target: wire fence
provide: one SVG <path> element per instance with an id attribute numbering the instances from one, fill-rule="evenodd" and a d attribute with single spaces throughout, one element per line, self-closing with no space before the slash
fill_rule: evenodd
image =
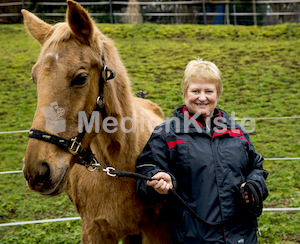
<path id="1" fill-rule="evenodd" d="M 68 221 L 81 220 L 81 218 L 79 217 L 69 217 L 65 218 L 50 219 L 40 220 L 26 221 L 16 222 L 4 223 L 0 223 L 0 227 L 4 227 L 22 225 L 37 224 L 44 223 L 59 222 L 64 221 Z M 300 208 L 263 208 L 263 211 L 266 212 L 278 212 L 295 211 L 300 211 Z"/>
<path id="2" fill-rule="evenodd" d="M 255 118 L 249 117 L 241 118 L 237 117 L 233 117 L 233 119 L 237 121 L 242 120 L 248 120 L 250 119 L 255 121 L 262 120 L 280 120 L 295 119 L 299 119 L 300 117 L 300 116 L 284 116 L 282 117 L 261 117 Z M 23 133 L 27 133 L 30 131 L 28 130 L 17 130 L 13 131 L 0 131 L 0 135 L 11 134 Z"/>
<path id="3" fill-rule="evenodd" d="M 286 158 L 264 158 L 265 161 L 284 161 L 289 160 L 287 161 L 292 160 L 300 160 L 300 157 L 288 157 Z M 4 171 L 0 172 L 0 176 L 2 174 L 9 174 L 22 173 L 22 170 L 16 170 L 12 171 Z"/>
<path id="4" fill-rule="evenodd" d="M 21 225 L 37 224 L 44 223 L 58 222 L 65 221 L 77 221 L 82 219 L 79 217 L 66 217 L 68 218 L 47 219 L 43 220 L 23 221 L 18 222 L 0 223 L 0 227 L 18 226 Z M 300 211 L 300 207 L 296 207 L 292 208 L 263 208 L 264 213 L 265 212 L 275 212 Z M 285 119 L 296 119 L 300 118 L 300 116 L 287 116 L 285 117 L 267 117 L 255 118 L 257 120 L 280 119 L 280 120 Z M 292 160 L 300 160 L 300 157 L 287 157 L 285 158 L 265 158 L 266 161 L 273 161 Z M 30 131 L 28 130 L 18 130 L 14 131 L 8 131 L 0 132 L 0 135 L 20 133 L 26 133 Z M 0 172 L 0 175 L 22 173 L 22 170 L 16 170 L 12 171 L 4 171 Z M 238 121 L 238 118 L 234 118 L 237 119 Z"/>
<path id="5" fill-rule="evenodd" d="M 294 160 L 300 160 L 300 157 L 289 157 L 287 158 L 264 158 L 265 161 L 284 161 L 289 160 L 287 161 Z M 12 171 L 4 171 L 0 172 L 0 176 L 2 174 L 9 174 L 22 173 L 22 170 L 16 170 Z"/>
<path id="6" fill-rule="evenodd" d="M 246 25 L 271 25 L 289 22 L 300 23 L 300 0 L 220 0 L 184 1 L 139 1 L 135 0 L 123 1 L 111 1 L 113 0 L 91 1 L 80 1 L 79 3 L 87 9 L 92 17 L 99 23 L 129 23 L 133 24 L 144 23 L 175 24 L 223 24 Z M 59 21 L 63 20 L 65 15 L 67 4 L 64 0 L 58 1 L 39 2 L 35 1 L 30 2 L 15 0 L 0 3 L 0 22 L 7 23 L 14 23 L 23 21 L 19 10 L 25 8 L 34 12 L 40 17 L 52 21 Z"/>
<path id="7" fill-rule="evenodd" d="M 79 217 L 65 217 L 67 218 L 48 219 L 40 220 L 24 221 L 16 222 L 0 223 L 0 227 L 5 227 L 14 226 L 25 225 L 33 224 L 50 223 L 55 222 L 68 221 L 81 220 L 81 218 Z M 294 207 L 290 208 L 263 208 L 263 211 L 266 212 L 279 212 L 296 211 L 300 211 L 300 207 Z M 273 158 L 267 159 L 267 158 L 264 160 L 300 160 L 300 157 L 296 157 L 298 158 Z M 0 176 L 2 174 L 21 173 L 22 171 L 23 170 L 19 170 L 15 171 L 12 171 L 0 172 Z"/>

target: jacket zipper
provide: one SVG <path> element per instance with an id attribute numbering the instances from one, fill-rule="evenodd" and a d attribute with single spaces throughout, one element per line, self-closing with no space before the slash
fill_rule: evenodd
<path id="1" fill-rule="evenodd" d="M 220 208 L 221 217 L 222 223 L 223 221 L 223 216 L 221 204 L 219 190 L 218 182 L 217 177 L 216 162 L 217 162 L 214 150 L 213 143 L 213 139 L 212 137 L 210 143 L 213 159 L 215 175 L 215 179 L 217 187 L 218 196 Z M 223 233 L 223 237 L 224 237 L 225 244 L 227 243 L 226 238 L 224 226 L 224 224 L 222 224 Z"/>

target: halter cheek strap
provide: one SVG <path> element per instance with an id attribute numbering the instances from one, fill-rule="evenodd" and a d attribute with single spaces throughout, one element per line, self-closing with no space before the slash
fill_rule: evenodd
<path id="1" fill-rule="evenodd" d="M 107 67 L 106 64 L 103 52 L 102 53 L 101 57 L 102 63 L 102 68 L 100 76 L 99 87 L 99 93 L 98 97 L 96 101 L 96 106 L 94 110 L 95 111 L 100 111 L 103 119 L 107 117 L 105 108 L 104 95 L 104 84 L 115 77 L 115 72 Z M 109 73 L 109 77 L 108 75 Z"/>
<path id="2" fill-rule="evenodd" d="M 29 137 L 44 141 L 50 143 L 54 144 L 62 149 L 67 150 L 73 155 L 78 155 L 82 160 L 76 163 L 83 165 L 85 165 L 88 170 L 93 171 L 98 168 L 102 168 L 99 162 L 98 162 L 90 148 L 86 149 L 83 148 L 81 143 L 86 132 L 85 127 L 83 127 L 83 131 L 75 137 L 71 139 L 67 139 L 39 130 L 31 129 L 29 133 Z M 107 116 L 105 108 L 104 95 L 104 84 L 109 80 L 113 79 L 115 76 L 115 72 L 107 67 L 105 61 L 104 55 L 102 51 L 101 61 L 102 59 L 102 68 L 100 76 L 99 85 L 99 93 L 94 110 L 95 111 L 100 111 L 101 115 L 104 120 Z M 91 114 L 88 121 L 90 122 Z"/>

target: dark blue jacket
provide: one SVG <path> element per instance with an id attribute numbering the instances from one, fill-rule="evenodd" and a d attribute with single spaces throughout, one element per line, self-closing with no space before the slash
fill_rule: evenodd
<path id="1" fill-rule="evenodd" d="M 256 233 L 257 225 L 256 218 L 245 210 L 240 193 L 240 187 L 243 182 L 253 182 L 258 188 L 264 200 L 268 194 L 265 180 L 268 174 L 262 167 L 264 159 L 255 150 L 246 131 L 222 110 L 216 109 L 214 116 L 211 120 L 211 130 L 206 127 L 204 121 L 196 120 L 189 115 L 185 106 L 181 106 L 174 110 L 174 116 L 170 119 L 156 127 L 144 149 L 138 158 L 136 171 L 147 176 L 152 176 L 161 171 L 169 173 L 172 178 L 175 190 L 184 200 L 204 221 L 216 224 L 216 227 L 201 223 L 193 218 L 184 208 L 173 201 L 167 200 L 171 232 L 173 243 L 232 243 L 239 244 L 243 243 L 252 244 L 257 243 Z M 161 199 L 169 199 L 164 195 L 159 195 L 152 187 L 148 187 L 143 179 L 137 181 L 137 193 L 143 201 L 150 203 Z"/>

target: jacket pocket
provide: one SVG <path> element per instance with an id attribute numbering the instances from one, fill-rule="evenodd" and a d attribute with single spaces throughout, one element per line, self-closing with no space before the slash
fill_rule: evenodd
<path id="1" fill-rule="evenodd" d="M 248 151 L 248 142 L 239 138 L 227 138 L 219 147 L 221 153 L 220 154 L 220 159 L 224 164 L 225 167 L 231 171 L 234 175 L 235 176 L 241 176 L 241 175 L 245 176 L 248 167 L 247 167 L 249 162 Z"/>
<path id="2" fill-rule="evenodd" d="M 188 178 L 190 172 L 187 165 L 189 152 L 188 141 L 187 143 L 183 143 L 177 144 L 174 148 L 170 150 L 171 158 L 170 156 L 171 161 L 169 165 L 171 169 L 172 173 L 173 173 L 177 180 L 178 179 Z"/>

